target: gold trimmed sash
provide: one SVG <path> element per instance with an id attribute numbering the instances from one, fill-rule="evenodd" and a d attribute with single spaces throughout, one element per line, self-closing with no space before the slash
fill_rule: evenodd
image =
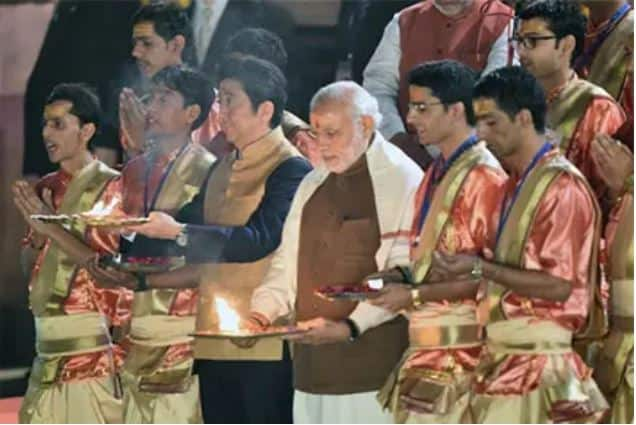
<path id="1" fill-rule="evenodd" d="M 507 265 L 523 267 L 523 254 L 527 238 L 542 198 L 553 181 L 562 173 L 568 173 L 575 177 L 585 185 L 590 194 L 594 193 L 590 187 L 588 182 L 574 166 L 562 156 L 558 155 L 540 164 L 531 171 L 519 194 L 518 199 L 512 207 L 507 223 L 502 232 L 495 251 L 496 261 Z M 598 265 L 597 260 L 599 252 L 602 214 L 593 194 L 591 198 L 595 215 L 595 237 L 591 255 L 590 268 L 588 272 L 590 297 L 589 315 L 586 327 L 576 334 L 576 338 L 594 338 L 602 336 L 607 331 L 607 317 L 602 306 L 598 276 Z M 504 287 L 490 280 L 488 286 L 489 323 L 506 320 L 501 303 L 506 291 Z"/>
<path id="2" fill-rule="evenodd" d="M 481 345 L 481 329 L 476 317 L 475 306 L 462 303 L 452 303 L 444 305 L 426 303 L 409 314 L 409 339 L 411 348 L 455 348 Z"/>
<path id="3" fill-rule="evenodd" d="M 493 323 L 486 326 L 487 338 L 486 342 L 489 352 L 505 354 L 526 354 L 530 353 L 557 354 L 572 352 L 572 332 L 558 325 L 552 321 L 537 321 L 533 318 L 520 318 Z"/>
<path id="4" fill-rule="evenodd" d="M 496 261 L 507 265 L 518 266 L 522 265 L 522 257 L 530 229 L 540 202 L 549 186 L 559 174 L 571 166 L 563 157 L 558 156 L 553 159 L 537 166 L 529 174 L 514 204 L 511 208 L 509 216 L 499 238 L 495 252 Z M 487 299 L 489 311 L 489 322 L 494 322 L 506 320 L 500 303 L 506 291 L 504 287 L 493 281 L 489 281 Z"/>
<path id="5" fill-rule="evenodd" d="M 161 211 L 174 216 L 184 206 L 191 201 L 200 191 L 216 158 L 203 147 L 189 143 L 181 154 L 175 159 L 169 172 L 161 186 L 152 207 L 153 210 Z M 156 314 L 170 314 L 170 308 L 178 291 L 173 289 L 154 289 L 135 294 L 133 304 L 133 319 L 142 316 Z"/>
<path id="6" fill-rule="evenodd" d="M 145 392 L 158 393 L 177 393 L 186 392 L 195 381 L 192 376 L 193 358 L 189 357 L 167 368 L 161 367 L 167 348 L 161 349 L 146 346 L 134 345 L 130 351 L 123 366 L 122 377 L 128 385 L 133 385 L 137 389 Z"/>
<path id="7" fill-rule="evenodd" d="M 629 360 L 633 358 L 634 339 L 633 332 L 633 320 L 631 330 L 626 330 L 616 329 L 612 323 L 612 330 L 604 341 L 594 373 L 594 378 L 604 393 L 611 396 L 625 379 L 625 373 L 632 374 L 627 368 Z"/>
<path id="8" fill-rule="evenodd" d="M 201 146 L 190 143 L 186 148 L 184 152 L 176 158 L 158 193 L 152 209 L 174 215 L 185 205 L 190 202 L 199 193 L 211 167 L 216 160 L 214 156 Z"/>
<path id="9" fill-rule="evenodd" d="M 136 318 L 153 315 L 169 315 L 175 293 L 175 290 L 147 290 L 149 291 L 135 292 L 132 307 L 132 317 Z"/>
<path id="10" fill-rule="evenodd" d="M 632 193 L 624 195 L 620 209 L 620 215 L 611 246 L 608 246 L 609 256 L 609 273 L 611 281 L 626 279 L 633 279 L 634 273 L 634 201 Z M 633 300 L 630 296 L 629 300 Z"/>
<path id="11" fill-rule="evenodd" d="M 51 242 L 43 260 L 30 294 L 30 302 L 33 313 L 37 316 L 61 314 L 63 304 L 68 295 L 70 287 L 77 269 L 77 265 L 73 263 L 66 253 L 61 250 L 55 242 Z M 95 160 L 90 163 L 72 179 L 64 196 L 59 210 L 60 214 L 73 214 L 87 211 L 91 209 L 99 198 L 108 184 L 118 173 L 99 161 Z M 86 224 L 74 221 L 69 231 L 77 238 L 84 241 Z"/>
<path id="12" fill-rule="evenodd" d="M 632 9 L 618 24 L 597 51 L 590 68 L 590 70 L 587 80 L 602 87 L 615 99 L 620 100 L 625 80 L 632 71 L 633 65 L 633 44 L 634 12 Z"/>
<path id="13" fill-rule="evenodd" d="M 194 331 L 195 325 L 195 316 L 181 316 L 183 317 L 164 315 L 150 315 L 148 316 L 137 317 L 132 321 L 129 339 L 133 344 L 155 347 L 169 346 L 170 345 L 191 342 L 193 337 L 187 336 Z"/>
<path id="14" fill-rule="evenodd" d="M 616 330 L 621 332 L 630 333 L 634 332 L 634 316 L 613 316 L 610 318 L 611 328 L 612 330 Z"/>
<path id="15" fill-rule="evenodd" d="M 110 338 L 106 335 L 99 335 L 97 336 L 93 336 L 77 338 L 72 338 L 50 341 L 39 341 L 37 344 L 37 349 L 42 357 L 76 354 L 82 354 L 101 351 L 110 347 Z"/>
<path id="16" fill-rule="evenodd" d="M 155 374 L 149 376 L 145 376 L 139 379 L 138 388 L 141 391 L 152 393 L 163 393 L 170 394 L 187 392 L 190 388 L 193 382 L 195 382 L 192 376 L 192 365 L 175 369 L 157 371 Z"/>
<path id="17" fill-rule="evenodd" d="M 111 341 L 108 331 L 106 318 L 98 313 L 91 312 L 79 314 L 54 316 L 35 317 L 36 339 L 36 351 L 38 355 L 34 364 L 31 380 L 45 387 L 57 382 L 59 370 L 64 361 L 64 357 L 69 356 L 103 351 L 112 348 Z M 110 356 L 110 367 L 114 372 L 114 364 Z"/>
<path id="18" fill-rule="evenodd" d="M 567 155 L 569 151 L 572 138 L 580 120 L 583 116 L 588 105 L 594 97 L 600 97 L 611 98 L 611 96 L 602 88 L 581 79 L 576 78 L 570 81 L 558 98 L 551 103 L 548 110 L 548 119 L 549 127 L 557 133 L 558 137 L 559 148 L 562 154 Z"/>
<path id="19" fill-rule="evenodd" d="M 409 328 L 409 339 L 411 347 L 422 348 L 433 348 L 467 346 L 481 345 L 480 334 L 480 327 L 477 323 L 473 325 L 441 326 L 431 327 Z"/>
<path id="20" fill-rule="evenodd" d="M 611 311 L 613 316 L 626 317 L 633 317 L 634 313 L 634 279 L 621 279 L 619 280 L 615 280 L 611 282 Z"/>
<path id="21" fill-rule="evenodd" d="M 487 150 L 482 141 L 462 154 L 446 173 L 436 190 L 428 214 L 421 231 L 419 245 L 413 250 L 412 258 L 416 258 L 413 267 L 414 271 L 413 276 L 415 282 L 422 282 L 426 276 L 430 268 L 432 256 L 448 220 L 455 201 L 469 172 L 476 166 L 480 164 L 493 162 L 492 154 Z"/>
<path id="22" fill-rule="evenodd" d="M 107 318 L 97 313 L 84 313 L 80 314 L 39 317 L 35 317 L 36 339 L 36 350 L 39 356 L 45 358 L 75 355 L 103 351 L 111 346 L 111 341 L 109 336 Z"/>

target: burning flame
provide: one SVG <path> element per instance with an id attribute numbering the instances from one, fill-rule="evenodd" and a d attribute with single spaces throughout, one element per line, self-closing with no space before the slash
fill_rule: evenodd
<path id="1" fill-rule="evenodd" d="M 111 214 L 117 205 L 119 200 L 116 196 L 110 200 L 112 201 L 107 205 L 101 200 L 96 203 L 91 210 L 85 213 L 86 215 L 99 216 L 107 216 Z"/>
<path id="2" fill-rule="evenodd" d="M 225 331 L 238 332 L 240 328 L 240 316 L 235 310 L 231 308 L 229 304 L 225 299 L 217 297 L 215 298 L 216 310 L 220 321 L 219 325 L 220 331 Z"/>

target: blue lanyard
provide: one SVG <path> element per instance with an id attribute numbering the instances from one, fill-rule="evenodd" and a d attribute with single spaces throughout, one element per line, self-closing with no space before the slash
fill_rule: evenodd
<path id="1" fill-rule="evenodd" d="M 508 219 L 513 206 L 516 201 L 521 189 L 524 184 L 527 177 L 541 159 L 544 156 L 553 149 L 553 145 L 546 141 L 535 155 L 517 183 L 512 197 L 509 203 L 507 195 L 503 198 L 501 209 L 501 214 L 498 226 L 496 238 L 497 244 Z"/>
<path id="2" fill-rule="evenodd" d="M 150 154 L 145 164 L 144 197 L 143 201 L 144 203 L 144 216 L 148 216 L 151 208 L 153 208 L 157 197 L 166 179 L 178 157 L 183 153 L 190 142 L 183 145 L 178 151 L 174 158 L 167 164 L 163 171 L 157 188 L 153 196 L 152 203 L 149 204 L 150 199 L 148 187 L 149 183 L 149 180 L 155 157 L 154 155 Z"/>
<path id="3" fill-rule="evenodd" d="M 575 68 L 579 70 L 589 65 L 594 55 L 609 35 L 614 26 L 631 10 L 631 6 L 627 3 L 626 3 L 616 11 L 610 19 L 605 27 L 590 46 L 576 62 Z"/>
<path id="4" fill-rule="evenodd" d="M 478 140 L 477 135 L 471 135 L 468 139 L 463 142 L 452 154 L 446 162 L 443 158 L 439 157 L 429 171 L 432 174 L 427 187 L 422 205 L 418 222 L 417 233 L 419 236 L 432 202 L 432 197 L 434 189 L 457 159 L 465 152 L 477 144 Z"/>

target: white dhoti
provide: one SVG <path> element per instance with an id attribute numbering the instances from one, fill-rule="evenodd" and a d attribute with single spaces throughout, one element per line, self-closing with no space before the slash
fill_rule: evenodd
<path id="1" fill-rule="evenodd" d="M 383 410 L 376 398 L 377 391 L 340 395 L 331 395 L 311 394 L 296 390 L 294 394 L 293 415 L 294 423 L 330 423 L 334 424 L 349 423 L 384 424 L 393 422 L 391 413 Z"/>

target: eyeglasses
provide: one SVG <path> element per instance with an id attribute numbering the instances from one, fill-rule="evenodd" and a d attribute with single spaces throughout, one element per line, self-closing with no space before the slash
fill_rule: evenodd
<path id="1" fill-rule="evenodd" d="M 422 113 L 426 111 L 430 106 L 438 105 L 442 105 L 444 103 L 442 102 L 435 102 L 431 103 L 421 102 L 409 102 L 408 105 L 408 110 L 410 111 L 414 111 L 418 113 Z"/>
<path id="2" fill-rule="evenodd" d="M 558 39 L 558 37 L 554 35 L 550 36 L 523 36 L 517 35 L 510 40 L 510 41 L 514 43 L 515 48 L 518 48 L 520 46 L 526 49 L 534 49 L 536 46 L 538 41 L 545 40 Z"/>

